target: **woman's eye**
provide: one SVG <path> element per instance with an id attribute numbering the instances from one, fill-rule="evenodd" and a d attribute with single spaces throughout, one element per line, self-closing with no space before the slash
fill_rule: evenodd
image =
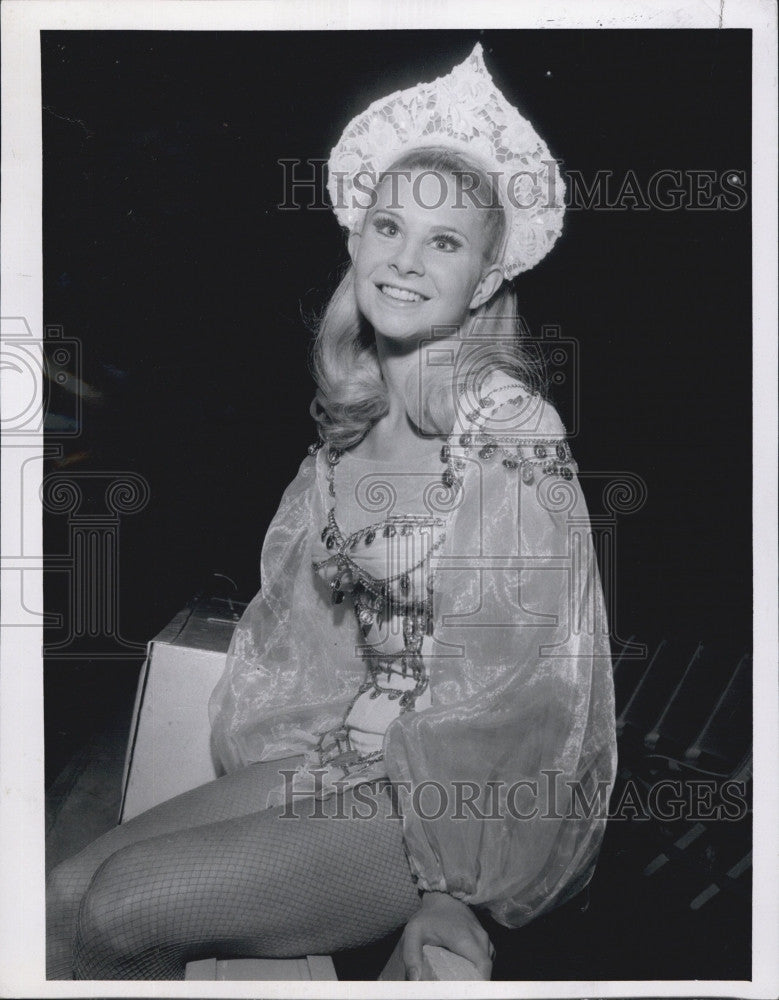
<path id="1" fill-rule="evenodd" d="M 441 235 L 434 238 L 434 246 L 439 250 L 451 252 L 459 248 L 461 245 L 460 241 L 449 235 Z"/>
<path id="2" fill-rule="evenodd" d="M 380 234 L 388 236 L 396 236 L 399 230 L 396 223 L 390 220 L 377 219 L 375 223 L 375 228 Z"/>

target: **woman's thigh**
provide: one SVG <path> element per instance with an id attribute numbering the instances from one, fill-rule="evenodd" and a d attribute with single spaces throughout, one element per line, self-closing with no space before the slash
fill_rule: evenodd
<path id="1" fill-rule="evenodd" d="M 133 843 L 191 827 L 195 827 L 257 812 L 265 808 L 269 791 L 285 782 L 280 771 L 294 769 L 302 760 L 301 755 L 281 760 L 252 764 L 166 801 L 114 828 L 91 843 L 78 854 L 62 863 L 52 874 L 51 885 L 67 883 L 66 894 L 71 895 L 85 889 L 97 868 L 113 853 Z"/>
<path id="2" fill-rule="evenodd" d="M 275 808 L 161 836 L 134 844 L 113 855 L 98 871 L 81 908 L 76 945 L 76 975 L 81 978 L 178 978 L 186 960 L 204 955 L 279 957 L 330 952 L 372 942 L 404 924 L 420 904 L 404 851 L 400 819 L 393 813 L 388 794 L 380 789 L 372 800 L 376 808 L 362 804 L 356 818 L 352 793 L 320 803 L 316 810 L 301 800 L 293 811 Z"/>

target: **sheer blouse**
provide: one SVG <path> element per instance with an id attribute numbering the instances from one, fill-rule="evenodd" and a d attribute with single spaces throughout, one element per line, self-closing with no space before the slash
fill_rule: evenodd
<path id="1" fill-rule="evenodd" d="M 561 420 L 552 405 L 496 372 L 477 401 L 464 408 L 439 454 L 399 467 L 338 454 L 326 446 L 308 455 L 285 493 L 263 544 L 260 589 L 233 634 L 225 670 L 210 700 L 213 746 L 226 769 L 302 753 L 358 781 L 385 775 L 396 785 L 409 863 L 421 889 L 442 891 L 487 910 L 504 926 L 519 926 L 572 896 L 590 880 L 600 846 L 616 763 L 614 707 L 608 625 L 588 511 Z"/>

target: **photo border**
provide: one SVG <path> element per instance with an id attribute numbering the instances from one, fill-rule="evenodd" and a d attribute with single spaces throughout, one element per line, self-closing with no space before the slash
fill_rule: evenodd
<path id="1" fill-rule="evenodd" d="M 401 989 L 405 996 L 516 997 L 729 996 L 767 998 L 779 994 L 779 885 L 776 860 L 779 824 L 777 673 L 777 376 L 777 230 L 777 176 L 776 5 L 772 0 L 726 0 L 680 4 L 662 0 L 580 3 L 572 2 L 481 3 L 399 2 L 383 7 L 378 2 L 310 4 L 302 0 L 276 0 L 272 3 L 199 0 L 8 0 L 2 6 L 2 198 L 0 246 L 2 277 L 0 313 L 6 320 L 24 318 L 29 332 L 28 350 L 34 359 L 43 336 L 41 229 L 41 85 L 40 30 L 365 30 L 464 28 L 611 29 L 751 28 L 753 33 L 752 208 L 753 234 L 753 533 L 755 670 L 754 687 L 754 799 L 753 976 L 751 981 L 606 981 L 602 982 L 408 983 Z M 42 635 L 42 548 L 38 478 L 25 476 L 29 496 L 20 491 L 20 464 L 32 459 L 42 471 L 42 433 L 4 435 L 2 451 L 2 616 L 0 632 L 0 787 L 2 791 L 0 914 L 0 995 L 21 997 L 206 996 L 255 997 L 259 989 L 255 983 L 127 982 L 94 983 L 44 980 L 44 826 Z M 262 983 L 263 997 L 343 997 L 355 995 L 355 983 Z M 3 416 L 24 407 L 18 384 L 1 371 Z M 360 983 L 362 997 L 396 997 L 397 983 Z"/>

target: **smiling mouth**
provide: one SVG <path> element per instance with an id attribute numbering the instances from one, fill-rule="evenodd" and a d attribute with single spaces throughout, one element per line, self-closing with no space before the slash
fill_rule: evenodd
<path id="1" fill-rule="evenodd" d="M 378 285 L 379 290 L 381 294 L 396 301 L 403 302 L 416 303 L 426 301 L 426 297 L 410 290 L 387 284 Z"/>

